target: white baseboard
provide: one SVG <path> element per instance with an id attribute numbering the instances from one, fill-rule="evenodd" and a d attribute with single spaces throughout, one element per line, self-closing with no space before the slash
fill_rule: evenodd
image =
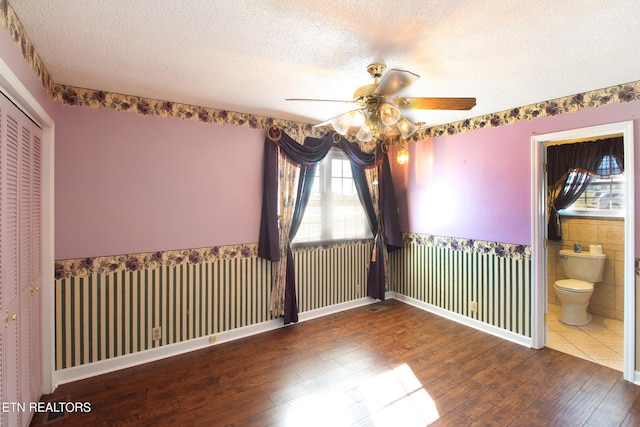
<path id="1" fill-rule="evenodd" d="M 54 372 L 54 388 L 59 385 L 119 370 L 208 347 L 277 329 L 283 327 L 283 320 L 279 318 L 257 324 L 190 340 L 142 351 L 96 362 L 60 370 Z M 338 312 L 374 303 L 376 300 L 368 297 L 305 312 L 299 314 L 299 322 L 310 320 Z M 215 340 L 212 344 L 210 338 L 215 335 Z"/>
<path id="2" fill-rule="evenodd" d="M 305 312 L 299 314 L 299 322 L 305 321 L 325 316 L 331 314 L 371 304 L 376 302 L 378 300 L 368 297 L 342 303 Z"/>
<path id="3" fill-rule="evenodd" d="M 532 339 L 485 323 L 432 305 L 424 302 L 404 295 L 391 292 L 387 293 L 390 297 L 445 318 L 465 325 L 484 332 L 515 343 L 527 347 L 532 347 Z"/>
<path id="4" fill-rule="evenodd" d="M 281 318 L 220 333 L 215 335 L 215 342 L 210 342 L 210 336 L 203 337 L 127 355 L 79 366 L 61 370 L 55 372 L 55 386 L 123 369 L 223 343 L 277 329 L 284 326 Z M 532 339 L 519 335 L 462 315 L 446 310 L 407 296 L 393 292 L 386 292 L 385 298 L 398 300 L 418 308 L 459 323 L 526 347 L 532 347 Z M 299 313 L 299 322 L 303 322 L 346 310 L 371 304 L 378 301 L 368 297 L 306 312 Z M 635 371 L 633 382 L 640 386 L 640 371 Z"/>

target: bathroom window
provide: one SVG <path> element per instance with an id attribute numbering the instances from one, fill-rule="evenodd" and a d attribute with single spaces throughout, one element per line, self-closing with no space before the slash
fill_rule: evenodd
<path id="1" fill-rule="evenodd" d="M 350 163 L 345 154 L 340 150 L 332 149 L 317 167 L 310 198 L 304 216 L 293 243 L 327 241 L 372 238 L 364 210 L 359 199 L 351 171 Z"/>
<path id="2" fill-rule="evenodd" d="M 613 156 L 605 156 L 602 161 L 598 171 L 600 174 L 595 177 L 580 197 L 572 205 L 565 209 L 560 211 L 560 214 L 575 216 L 623 216 L 625 199 L 624 194 L 625 178 L 617 161 Z M 604 175 L 605 170 L 610 175 Z"/>

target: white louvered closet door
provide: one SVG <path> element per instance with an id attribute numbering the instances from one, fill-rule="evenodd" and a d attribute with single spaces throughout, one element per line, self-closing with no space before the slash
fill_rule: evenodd
<path id="1" fill-rule="evenodd" d="M 9 411 L 0 413 L 0 425 L 5 426 L 25 426 L 29 424 L 32 414 L 28 412 L 29 402 L 37 401 L 41 394 L 42 383 L 41 374 L 41 343 L 40 306 L 42 234 L 41 189 L 41 130 L 4 96 L 0 95 L 0 292 L 0 306 L 4 321 L 0 340 L 2 359 L 0 378 L 1 401 L 10 403 Z"/>

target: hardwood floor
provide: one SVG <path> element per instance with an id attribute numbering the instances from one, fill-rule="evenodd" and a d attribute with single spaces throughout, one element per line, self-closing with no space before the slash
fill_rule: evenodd
<path id="1" fill-rule="evenodd" d="M 46 425 L 53 426 L 349 426 L 423 426 L 429 424 L 444 426 L 549 426 L 588 425 L 597 426 L 640 425 L 640 388 L 624 380 L 618 371 L 550 349 L 534 350 L 494 337 L 394 300 L 332 315 L 225 344 L 61 386 L 51 395 L 44 396 L 42 401 L 90 402 L 89 413 L 71 413 Z M 31 426 L 46 423 L 47 414 L 35 414 Z M 373 307 L 384 308 L 376 313 L 367 310 Z"/>

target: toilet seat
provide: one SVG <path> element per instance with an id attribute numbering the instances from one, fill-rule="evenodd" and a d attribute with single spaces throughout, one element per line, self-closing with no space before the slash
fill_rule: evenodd
<path id="1" fill-rule="evenodd" d="M 588 293 L 594 291 L 594 285 L 593 283 L 575 279 L 563 279 L 555 282 L 555 286 L 559 289 L 567 292 L 580 293 Z"/>

